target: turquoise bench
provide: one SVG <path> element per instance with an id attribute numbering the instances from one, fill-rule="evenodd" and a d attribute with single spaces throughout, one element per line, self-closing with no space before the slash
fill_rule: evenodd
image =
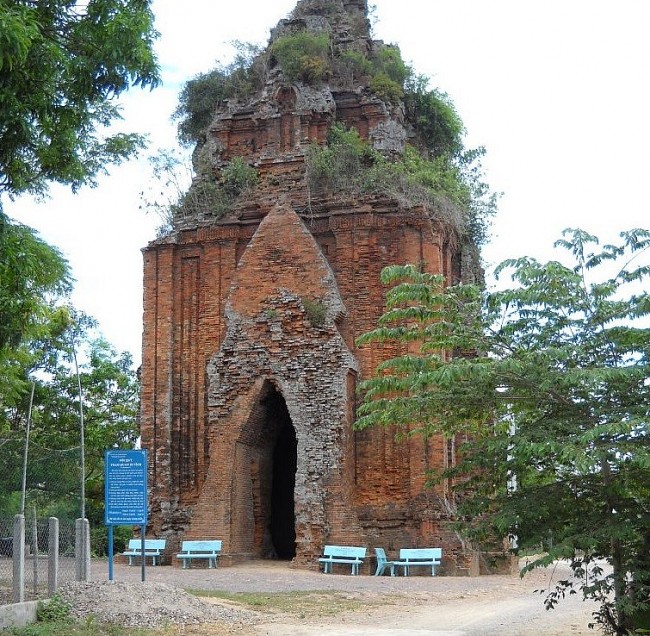
<path id="1" fill-rule="evenodd" d="M 180 553 L 176 555 L 176 558 L 182 561 L 182 569 L 190 567 L 192 560 L 199 559 L 208 559 L 208 568 L 217 568 L 217 560 L 222 548 L 222 540 L 189 540 L 182 541 Z"/>
<path id="2" fill-rule="evenodd" d="M 166 545 L 166 539 L 145 539 L 144 554 L 144 558 L 151 557 L 153 566 L 159 564 Z M 134 557 L 142 557 L 142 539 L 131 539 L 129 541 L 127 550 L 122 553 L 123 556 L 127 556 L 129 565 L 132 565 Z"/>
<path id="3" fill-rule="evenodd" d="M 332 573 L 332 564 L 346 564 L 351 566 L 351 575 L 357 575 L 359 571 L 359 565 L 362 564 L 366 554 L 366 548 L 362 547 L 326 545 L 323 550 L 323 557 L 319 558 L 319 562 L 323 563 L 323 573 Z"/>
<path id="4" fill-rule="evenodd" d="M 423 566 L 427 567 L 431 567 L 431 575 L 435 576 L 435 567 L 440 565 L 442 554 L 442 548 L 420 548 L 416 549 L 400 549 L 399 554 L 399 560 L 393 562 L 395 567 L 402 567 L 404 570 L 404 575 L 409 576 L 410 568 Z"/>
<path id="5" fill-rule="evenodd" d="M 375 573 L 375 576 L 381 576 L 387 568 L 389 570 L 391 576 L 395 576 L 395 562 L 387 559 L 385 551 L 383 548 L 374 548 L 377 565 Z"/>

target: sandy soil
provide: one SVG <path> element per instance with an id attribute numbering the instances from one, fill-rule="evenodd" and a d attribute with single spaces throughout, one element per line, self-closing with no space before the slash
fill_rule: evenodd
<path id="1" fill-rule="evenodd" d="M 549 589 L 553 581 L 570 576 L 569 568 L 561 564 L 552 570 L 537 571 L 521 579 L 517 576 L 447 577 L 413 576 L 409 577 L 330 575 L 293 569 L 285 563 L 267 561 L 214 569 L 196 568 L 185 570 L 170 566 L 146 567 L 145 574 L 146 583 L 162 583 L 182 589 L 223 590 L 232 592 L 335 591 L 354 601 L 356 609 L 332 616 L 322 616 L 320 612 L 297 614 L 293 612 L 262 613 L 259 623 L 216 624 L 187 626 L 181 633 L 189 635 L 238 634 L 242 636 L 356 636 L 497 636 L 576 636 L 597 635 L 602 632 L 588 628 L 595 606 L 581 600 L 579 594 L 566 597 L 555 610 L 546 611 L 543 604 L 544 595 L 535 590 Z M 142 572 L 139 566 L 130 567 L 115 564 L 114 581 L 141 582 Z M 108 565 L 97 561 L 93 566 L 93 580 L 107 581 Z M 232 603 L 214 602 L 233 608 Z"/>

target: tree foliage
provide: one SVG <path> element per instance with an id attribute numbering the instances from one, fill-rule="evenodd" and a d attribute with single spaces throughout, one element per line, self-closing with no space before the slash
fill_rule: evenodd
<path id="1" fill-rule="evenodd" d="M 119 110 L 112 100 L 133 85 L 153 87 L 159 83 L 158 69 L 152 48 L 155 33 L 149 0 L 91 0 L 81 3 L 59 0 L 36 2 L 25 0 L 0 0 L 0 192 L 13 196 L 25 192 L 42 195 L 51 181 L 69 184 L 75 189 L 86 183 L 93 183 L 96 175 L 105 170 L 107 164 L 118 162 L 130 156 L 144 141 L 138 134 L 115 133 L 101 136 L 97 132 L 119 117 Z"/>
<path id="2" fill-rule="evenodd" d="M 236 53 L 232 62 L 226 65 L 220 64 L 210 71 L 199 74 L 186 83 L 180 93 L 178 105 L 173 114 L 173 119 L 178 121 L 178 137 L 181 143 L 188 145 L 204 142 L 206 131 L 217 108 L 230 98 L 244 98 L 264 86 L 265 61 L 259 47 L 253 44 L 236 41 L 233 45 Z"/>
<path id="3" fill-rule="evenodd" d="M 132 448 L 137 436 L 138 383 L 130 355 L 125 353 L 119 354 L 96 332 L 94 320 L 66 307 L 60 307 L 37 337 L 25 342 L 6 356 L 4 362 L 12 364 L 21 389 L 10 395 L 0 395 L 0 442 L 4 469 L 0 478 L 0 508 L 5 515 L 15 513 L 20 489 L 27 420 L 34 386 L 27 474 L 27 500 L 45 515 L 54 514 L 73 519 L 79 513 L 80 471 L 80 434 L 78 381 L 73 362 L 73 354 L 77 354 L 83 397 L 87 510 L 91 523 L 101 523 L 103 506 L 103 466 L 104 450 L 114 448 Z"/>
<path id="4" fill-rule="evenodd" d="M 496 270 L 498 277 L 510 272 L 514 286 L 491 293 L 469 285 L 447 286 L 441 277 L 423 273 L 411 266 L 393 266 L 383 271 L 382 281 L 389 286 L 386 311 L 377 328 L 359 339 L 359 347 L 395 340 L 411 353 L 381 363 L 376 376 L 362 383 L 365 396 L 357 426 L 390 425 L 426 435 L 464 436 L 470 440 L 461 450 L 459 465 L 431 479 L 451 478 L 456 485 L 458 516 L 465 531 L 478 542 L 509 535 L 522 550 L 545 546 L 548 552 L 532 561 L 525 570 L 547 565 L 559 558 L 570 560 L 576 579 L 558 582 L 545 601 L 550 608 L 574 585 L 601 604 L 596 619 L 611 633 L 622 635 L 634 627 L 648 626 L 650 611 L 650 331 L 649 325 L 650 230 L 623 231 L 620 244 L 599 246 L 597 238 L 579 230 L 567 230 L 557 246 L 569 250 L 571 263 L 552 261 L 543 264 L 529 257 L 504 261 Z"/>
<path id="5" fill-rule="evenodd" d="M 33 229 L 17 223 L 13 223 L 0 212 L 0 351 L 6 347 L 16 347 L 32 330 L 36 329 L 48 310 L 48 306 L 44 299 L 65 293 L 69 290 L 71 279 L 67 263 L 59 251 L 39 238 Z"/>

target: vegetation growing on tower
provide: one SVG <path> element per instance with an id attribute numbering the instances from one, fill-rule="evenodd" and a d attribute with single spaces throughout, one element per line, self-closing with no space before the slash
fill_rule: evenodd
<path id="1" fill-rule="evenodd" d="M 424 206 L 433 220 L 442 222 L 455 233 L 460 243 L 477 247 L 485 242 L 490 218 L 496 210 L 497 197 L 484 182 L 481 164 L 484 148 L 466 149 L 464 143 L 465 128 L 449 96 L 438 88 L 429 89 L 429 78 L 417 73 L 403 60 L 398 46 L 370 40 L 367 36 L 341 40 L 332 24 L 342 19 L 342 3 L 322 2 L 300 8 L 314 12 L 319 26 L 313 30 L 307 29 L 309 22 L 302 13 L 298 24 L 284 25 L 264 52 L 253 46 L 239 44 L 234 61 L 190 80 L 183 90 L 175 116 L 179 121 L 179 139 L 186 144 L 197 144 L 194 168 L 202 182 L 201 188 L 221 187 L 208 158 L 203 168 L 199 165 L 207 129 L 216 114 L 231 99 L 262 99 L 264 84 L 271 81 L 294 86 L 299 92 L 304 87 L 333 92 L 352 91 L 383 102 L 393 121 L 404 128 L 404 137 L 398 149 L 381 150 L 354 130 L 347 130 L 341 122 L 333 121 L 326 145 L 313 144 L 306 148 L 306 180 L 310 201 L 315 196 L 381 195 L 394 197 L 408 207 Z M 231 197 L 209 197 L 212 202 L 220 202 L 212 217 L 221 215 L 235 199 Z M 192 197 L 192 193 L 180 203 L 182 209 Z M 332 32 L 328 31 L 323 16 L 329 21 Z"/>
<path id="2" fill-rule="evenodd" d="M 317 84 L 328 77 L 330 69 L 330 55 L 331 43 L 329 35 L 325 33 L 316 34 L 303 30 L 291 35 L 284 36 L 275 41 L 271 47 L 271 63 L 277 61 L 287 81 L 292 82 L 301 81 L 307 84 Z"/>

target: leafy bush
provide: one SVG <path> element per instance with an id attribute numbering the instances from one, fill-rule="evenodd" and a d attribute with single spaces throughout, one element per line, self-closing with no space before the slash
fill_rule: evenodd
<path id="1" fill-rule="evenodd" d="M 343 84 L 351 88 L 353 87 L 356 81 L 363 77 L 372 75 L 374 68 L 372 63 L 363 53 L 353 50 L 343 52 L 334 58 L 333 63 L 334 72 L 339 77 Z"/>
<path id="2" fill-rule="evenodd" d="M 339 122 L 331 127 L 327 147 L 312 146 L 307 155 L 307 186 L 313 190 L 353 195 L 362 193 L 381 194 L 394 198 L 407 206 L 424 205 L 432 218 L 442 219 L 478 246 L 485 240 L 487 232 L 487 220 L 496 210 L 496 195 L 490 195 L 487 187 L 480 179 L 480 167 L 476 164 L 484 149 L 466 152 L 456 162 L 444 155 L 428 159 L 424 158 L 414 146 L 407 146 L 400 161 L 389 161 L 371 147 L 369 143 L 360 137 L 356 129 L 347 129 Z"/>
<path id="3" fill-rule="evenodd" d="M 196 154 L 193 168 L 187 157 L 171 151 L 161 150 L 156 156 L 150 158 L 155 184 L 146 191 L 140 193 L 142 202 L 141 207 L 147 211 L 156 213 L 163 222 L 157 231 L 157 236 L 164 236 L 170 233 L 176 225 L 185 219 L 206 218 L 218 219 L 228 211 L 237 197 L 251 191 L 258 182 L 258 175 L 255 169 L 247 165 L 242 157 L 236 157 L 222 168 L 220 180 L 215 179 L 212 168 L 201 152 Z M 198 175 L 193 177 L 194 167 Z"/>
<path id="4" fill-rule="evenodd" d="M 314 189 L 322 189 L 334 191 L 342 190 L 347 191 L 353 190 L 358 183 L 358 177 L 364 165 L 369 165 L 382 158 L 371 147 L 368 142 L 362 139 L 356 129 L 347 129 L 342 123 L 334 123 L 329 132 L 327 146 L 323 147 L 314 146 L 308 151 L 307 162 L 307 178 L 309 186 Z"/>
<path id="5" fill-rule="evenodd" d="M 93 556 L 100 557 L 108 556 L 108 528 L 102 524 L 90 528 L 90 542 Z M 113 546 L 114 554 L 124 551 L 130 539 L 133 538 L 133 528 L 130 526 L 115 526 L 113 532 Z"/>
<path id="6" fill-rule="evenodd" d="M 370 84 L 371 91 L 381 99 L 386 102 L 397 104 L 405 94 L 401 86 L 384 73 L 380 73 L 372 78 Z"/>
<path id="7" fill-rule="evenodd" d="M 51 623 L 66 623 L 72 621 L 70 610 L 70 605 L 57 594 L 54 594 L 49 600 L 39 603 L 37 611 L 37 621 Z"/>
<path id="8" fill-rule="evenodd" d="M 383 74 L 402 88 L 405 82 L 412 74 L 412 70 L 402 59 L 399 47 L 392 45 L 388 45 L 380 48 L 374 61 L 377 74 Z"/>
<path id="9" fill-rule="evenodd" d="M 229 209 L 233 199 L 213 179 L 201 178 L 192 182 L 191 186 L 171 208 L 171 224 L 164 229 L 170 232 L 175 221 L 200 216 L 219 218 L 225 214 Z"/>
<path id="10" fill-rule="evenodd" d="M 404 84 L 412 76 L 412 69 L 402 60 L 399 48 L 394 45 L 387 45 L 380 48 L 372 61 L 372 78 L 370 84 L 371 91 L 381 99 L 390 103 L 396 104 L 404 97 Z"/>
<path id="11" fill-rule="evenodd" d="M 331 46 L 329 35 L 325 33 L 315 34 L 308 31 L 300 31 L 294 34 L 282 37 L 275 41 L 271 48 L 272 55 L 277 61 L 286 79 L 291 82 L 300 80 L 307 84 L 316 84 L 323 80 L 329 72 L 330 68 L 329 57 Z"/>
<path id="12" fill-rule="evenodd" d="M 253 189 L 257 185 L 258 179 L 258 175 L 257 171 L 246 163 L 242 157 L 235 157 L 222 169 L 221 178 L 224 191 L 228 197 L 234 198 Z"/>
<path id="13" fill-rule="evenodd" d="M 404 98 L 407 118 L 414 127 L 421 139 L 424 146 L 433 155 L 446 155 L 450 157 L 456 157 L 460 155 L 463 149 L 462 138 L 465 132 L 464 126 L 451 100 L 447 94 L 436 89 L 427 90 L 428 79 L 423 76 L 412 77 L 407 83 Z"/>
<path id="14" fill-rule="evenodd" d="M 209 72 L 200 74 L 187 82 L 180 93 L 178 105 L 172 119 L 179 120 L 178 137 L 181 142 L 188 145 L 204 141 L 206 130 L 212 119 L 216 108 L 226 100 L 234 97 L 245 98 L 264 85 L 265 61 L 258 47 L 248 43 L 234 42 L 237 52 L 232 64 L 219 66 Z"/>
<path id="15" fill-rule="evenodd" d="M 299 4 L 295 8 L 292 14 L 292 18 L 302 18 L 314 15 L 334 15 L 342 10 L 342 6 L 340 0 L 311 0 L 308 5 L 303 4 Z"/>
<path id="16" fill-rule="evenodd" d="M 258 174 L 256 170 L 247 164 L 242 157 L 235 157 L 225 165 L 221 172 L 221 176 L 219 181 L 214 180 L 212 176 L 206 172 L 199 178 L 194 180 L 188 190 L 173 207 L 172 211 L 175 219 L 191 218 L 198 216 L 218 219 L 228 212 L 238 197 L 251 191 L 258 184 Z"/>

